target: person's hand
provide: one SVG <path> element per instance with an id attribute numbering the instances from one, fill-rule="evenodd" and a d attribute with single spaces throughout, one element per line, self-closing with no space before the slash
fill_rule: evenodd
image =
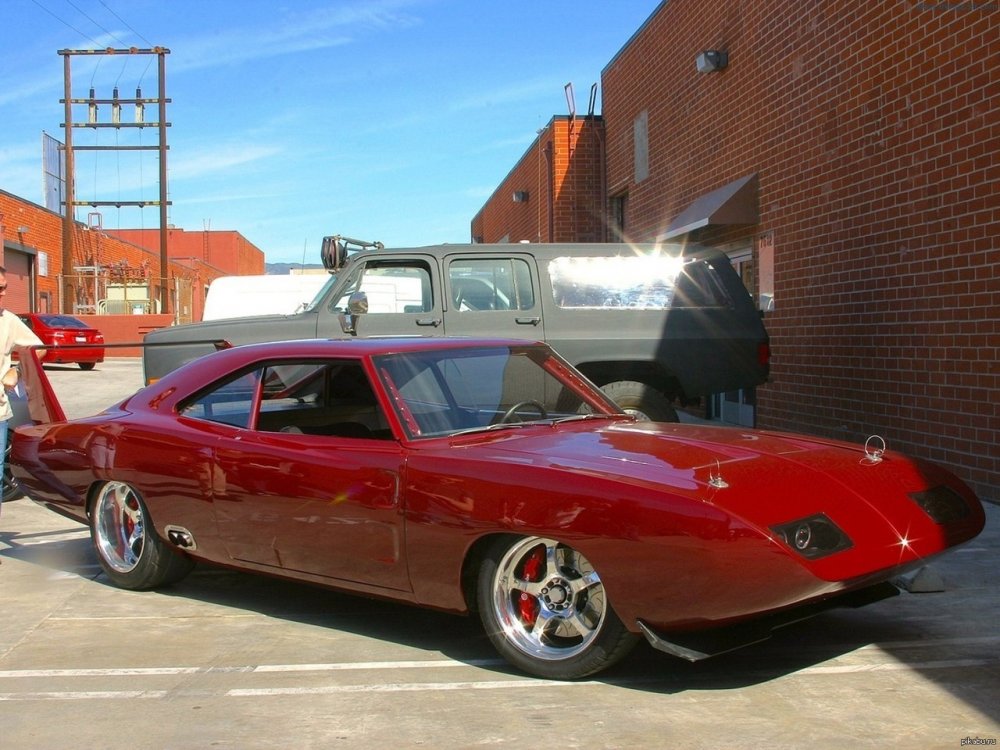
<path id="1" fill-rule="evenodd" d="M 14 389 L 18 381 L 18 372 L 16 368 L 11 367 L 0 379 L 0 382 L 6 390 L 10 390 Z"/>

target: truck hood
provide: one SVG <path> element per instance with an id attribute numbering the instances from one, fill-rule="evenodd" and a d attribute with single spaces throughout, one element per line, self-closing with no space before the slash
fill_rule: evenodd
<path id="1" fill-rule="evenodd" d="M 315 313 L 306 312 L 289 315 L 279 314 L 256 316 L 252 319 L 252 325 L 246 318 L 227 318 L 160 328 L 147 334 L 144 339 L 146 343 L 186 342 L 216 339 L 225 339 L 234 344 L 252 343 L 262 340 L 260 332 L 269 328 L 284 328 L 292 321 L 301 321 L 297 325 L 308 326 L 307 321 L 312 321 L 315 332 Z"/>

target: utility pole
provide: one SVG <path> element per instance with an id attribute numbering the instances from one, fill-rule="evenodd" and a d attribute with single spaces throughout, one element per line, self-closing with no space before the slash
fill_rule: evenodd
<path id="1" fill-rule="evenodd" d="M 127 49 L 81 50 L 58 50 L 64 58 L 64 139 L 66 174 L 66 194 L 62 243 L 63 288 L 62 295 L 63 313 L 75 313 L 75 291 L 71 274 L 74 264 L 73 252 L 74 212 L 76 206 L 133 206 L 159 206 L 160 258 L 160 313 L 170 313 L 170 299 L 168 277 L 167 227 L 167 152 L 166 128 L 171 125 L 166 120 L 166 104 L 171 101 L 165 96 L 165 56 L 171 50 L 161 47 L 142 49 L 132 47 Z M 159 201 L 125 201 L 77 200 L 75 192 L 75 151 L 128 151 L 157 150 L 159 155 Z M 111 98 L 96 98 L 92 87 L 87 98 L 73 98 L 71 80 L 71 58 L 75 56 L 112 55 L 158 55 L 158 94 L 156 98 L 143 98 L 140 89 L 136 89 L 136 98 L 119 98 L 116 87 Z M 142 128 L 156 127 L 158 132 L 158 145 L 73 146 L 73 128 Z M 73 104 L 87 105 L 88 111 L 87 122 L 75 122 L 73 116 Z M 122 104 L 135 106 L 134 122 L 128 123 L 121 121 Z M 111 122 L 98 122 L 98 105 L 111 105 Z M 157 104 L 157 122 L 145 121 L 145 104 Z"/>

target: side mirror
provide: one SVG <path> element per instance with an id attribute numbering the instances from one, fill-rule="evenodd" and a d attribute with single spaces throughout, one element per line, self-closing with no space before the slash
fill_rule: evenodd
<path id="1" fill-rule="evenodd" d="M 339 316 L 341 327 L 343 332 L 353 336 L 357 336 L 357 319 L 359 315 L 367 314 L 369 308 L 368 299 L 366 293 L 360 291 L 354 293 L 349 297 L 347 307 L 347 313 L 341 313 Z"/>
<path id="2" fill-rule="evenodd" d="M 348 303 L 348 313 L 353 316 L 367 313 L 369 308 L 367 294 L 362 291 L 353 293 L 349 298 Z"/>

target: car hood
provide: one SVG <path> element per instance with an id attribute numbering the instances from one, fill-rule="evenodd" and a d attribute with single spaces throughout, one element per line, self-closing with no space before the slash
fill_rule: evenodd
<path id="1" fill-rule="evenodd" d="M 716 506 L 761 529 L 821 512 L 848 525 L 878 517 L 896 525 L 919 510 L 911 495 L 943 484 L 953 488 L 981 513 L 979 502 L 964 484 L 942 468 L 889 451 L 878 453 L 856 444 L 798 435 L 725 427 L 639 422 L 610 424 L 596 429 L 582 429 L 577 425 L 553 426 L 548 432 L 538 429 L 522 430 L 488 448 L 519 464 L 538 464 L 600 479 L 612 480 Z"/>

